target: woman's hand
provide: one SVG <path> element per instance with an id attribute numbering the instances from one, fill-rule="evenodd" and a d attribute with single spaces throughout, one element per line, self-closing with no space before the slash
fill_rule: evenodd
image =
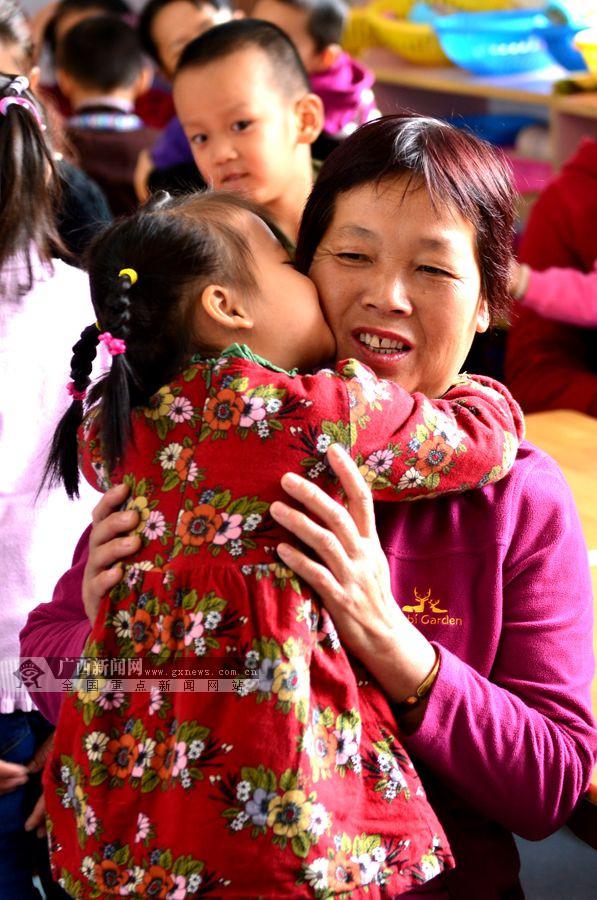
<path id="1" fill-rule="evenodd" d="M 356 656 L 376 678 L 390 699 L 398 701 L 414 693 L 433 667 L 435 660 L 435 649 L 406 618 L 393 598 L 388 564 L 377 536 L 371 492 L 354 461 L 335 443 L 328 449 L 328 459 L 346 494 L 347 508 L 332 499 L 313 483 L 290 472 L 283 476 L 282 485 L 285 491 L 321 523 L 283 503 L 274 502 L 269 512 L 276 521 L 317 553 L 320 561 L 315 561 L 298 549 L 286 543 L 278 545 L 278 553 L 281 559 L 318 594 L 332 618 L 344 646 Z"/>
<path id="2" fill-rule="evenodd" d="M 140 545 L 140 537 L 135 534 L 127 534 L 139 523 L 139 514 L 133 510 L 119 511 L 119 507 L 128 498 L 129 488 L 122 483 L 108 490 L 94 509 L 92 518 L 93 524 L 89 544 L 89 558 L 84 571 L 82 595 L 84 608 L 92 627 L 97 615 L 102 597 L 116 585 L 122 576 L 120 561 L 138 550 Z"/>

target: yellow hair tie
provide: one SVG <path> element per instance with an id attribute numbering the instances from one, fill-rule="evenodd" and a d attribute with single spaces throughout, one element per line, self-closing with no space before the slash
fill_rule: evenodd
<path id="1" fill-rule="evenodd" d="M 138 281 L 138 275 L 134 269 L 130 268 L 123 268 L 118 273 L 119 277 L 128 276 L 132 286 Z"/>

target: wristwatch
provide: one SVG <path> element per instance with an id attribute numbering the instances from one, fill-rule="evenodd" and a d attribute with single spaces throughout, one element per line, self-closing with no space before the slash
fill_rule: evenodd
<path id="1" fill-rule="evenodd" d="M 434 684 L 438 674 L 440 666 L 440 653 L 436 650 L 436 658 L 432 668 L 413 694 L 398 702 L 393 704 L 393 710 L 399 714 L 406 713 L 416 708 L 429 693 Z"/>

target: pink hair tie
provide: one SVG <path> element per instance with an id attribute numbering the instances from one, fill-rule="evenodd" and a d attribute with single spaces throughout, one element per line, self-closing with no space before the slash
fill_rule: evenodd
<path id="1" fill-rule="evenodd" d="M 126 353 L 126 344 L 124 340 L 113 337 L 111 333 L 106 331 L 99 335 L 97 340 L 105 345 L 110 355 L 114 356 Z"/>
<path id="2" fill-rule="evenodd" d="M 66 390 L 73 399 L 81 402 L 85 400 L 86 396 L 86 390 L 79 391 L 76 387 L 74 382 L 70 381 L 66 386 Z"/>
<path id="3" fill-rule="evenodd" d="M 0 101 L 0 113 L 5 116 L 7 115 L 7 110 L 12 105 L 20 106 L 28 110 L 35 119 L 42 131 L 46 129 L 38 110 L 34 104 L 29 99 L 18 96 L 5 96 Z"/>

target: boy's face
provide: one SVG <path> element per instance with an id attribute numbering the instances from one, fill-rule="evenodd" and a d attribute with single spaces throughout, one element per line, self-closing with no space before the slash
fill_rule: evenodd
<path id="1" fill-rule="evenodd" d="M 307 26 L 309 11 L 291 6 L 277 0 L 258 0 L 250 13 L 253 18 L 262 19 L 278 26 L 293 42 L 308 73 L 318 71 L 321 63 L 320 54 L 313 39 L 309 33 Z"/>
<path id="2" fill-rule="evenodd" d="M 175 0 L 159 11 L 153 20 L 151 28 L 151 36 L 155 44 L 163 72 L 171 80 L 179 58 L 186 45 L 213 26 L 230 20 L 231 12 L 227 9 L 217 9 L 209 3 L 202 4 L 198 7 L 186 0 Z"/>
<path id="3" fill-rule="evenodd" d="M 177 76 L 174 83 L 173 94 L 177 114 L 190 143 L 196 164 L 207 183 L 215 189 L 238 192 L 265 206 L 277 202 L 289 188 L 297 174 L 297 147 L 299 143 L 299 117 L 300 95 L 293 100 L 277 86 L 268 57 L 258 48 L 250 47 L 200 67 L 187 69 Z"/>

